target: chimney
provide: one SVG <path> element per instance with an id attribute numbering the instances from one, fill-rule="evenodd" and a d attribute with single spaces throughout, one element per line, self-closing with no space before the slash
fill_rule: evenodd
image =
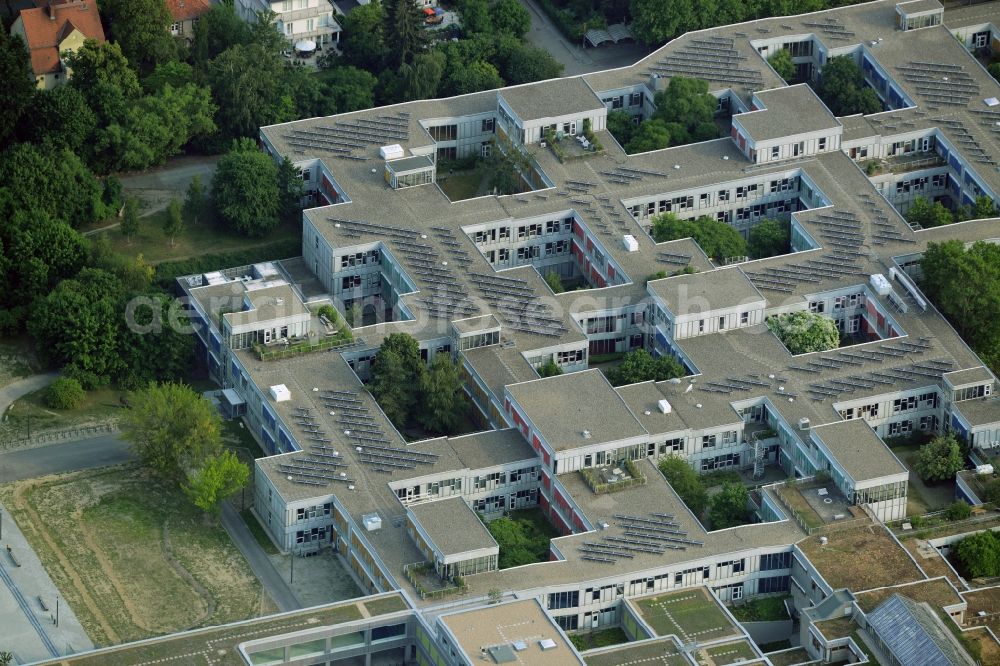
<path id="1" fill-rule="evenodd" d="M 56 21 L 56 8 L 55 3 L 51 0 L 49 0 L 49 21 Z"/>

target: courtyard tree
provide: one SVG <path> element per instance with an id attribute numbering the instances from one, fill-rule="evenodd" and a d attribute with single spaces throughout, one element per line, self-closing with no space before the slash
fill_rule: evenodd
<path id="1" fill-rule="evenodd" d="M 7 30 L 0 30 L 0 83 L 0 106 L 4 111 L 0 116 L 0 147 L 20 126 L 20 118 L 23 112 L 33 105 L 33 98 L 35 91 L 35 85 L 30 66 L 29 54 L 24 42 L 19 36 L 10 34 Z"/>
<path id="2" fill-rule="evenodd" d="M 448 353 L 437 353 L 428 371 L 421 375 L 420 396 L 421 408 L 417 414 L 417 419 L 425 429 L 431 432 L 446 434 L 451 432 L 461 419 L 464 403 L 462 392 L 462 381 L 457 367 Z"/>
<path id="3" fill-rule="evenodd" d="M 419 402 L 419 389 L 423 384 L 427 369 L 420 355 L 419 344 L 416 339 L 406 333 L 393 333 L 387 337 L 373 359 L 371 377 L 369 388 L 379 405 L 397 428 L 404 428 L 411 415 L 411 411 Z"/>
<path id="4" fill-rule="evenodd" d="M 749 496 L 746 487 L 739 483 L 724 482 L 719 492 L 712 496 L 709 502 L 709 520 L 713 529 L 717 530 L 744 524 L 750 519 L 749 502 Z"/>
<path id="5" fill-rule="evenodd" d="M 931 202 L 924 197 L 918 196 L 910 206 L 905 215 L 906 220 L 912 224 L 917 224 L 923 228 L 931 228 L 951 224 L 954 220 L 952 213 L 944 205 L 939 202 Z"/>
<path id="6" fill-rule="evenodd" d="M 187 479 L 181 486 L 183 492 L 193 504 L 210 516 L 216 516 L 220 513 L 223 501 L 237 491 L 246 486 L 250 476 L 250 468 L 240 460 L 232 450 L 224 450 L 219 453 L 206 458 L 201 466 L 187 475 Z"/>
<path id="7" fill-rule="evenodd" d="M 554 294 L 561 293 L 565 291 L 560 275 L 555 271 L 550 271 L 545 274 L 544 280 Z"/>
<path id="8" fill-rule="evenodd" d="M 631 132 L 628 143 L 623 146 L 626 152 L 630 154 L 646 152 L 662 149 L 671 146 L 671 135 L 666 125 L 661 119 L 651 118 L 640 123 L 640 125 Z"/>
<path id="9" fill-rule="evenodd" d="M 197 225 L 206 205 L 206 198 L 200 174 L 195 174 L 192 179 L 187 189 L 185 200 L 183 206 L 183 212 L 189 222 L 194 225 Z"/>
<path id="10" fill-rule="evenodd" d="M 607 377 L 610 383 L 617 386 L 652 380 L 662 381 L 686 375 L 684 366 L 673 356 L 665 355 L 655 358 L 645 349 L 638 349 L 625 354 L 620 364 L 606 372 Z"/>
<path id="11" fill-rule="evenodd" d="M 766 321 L 768 328 L 774 333 L 790 352 L 795 355 L 828 350 L 838 348 L 840 339 L 839 332 L 833 319 L 824 316 L 816 313 L 801 311 L 769 317 Z"/>
<path id="12" fill-rule="evenodd" d="M 654 100 L 656 108 L 652 117 L 664 121 L 671 138 L 671 145 L 680 145 L 719 137 L 719 130 L 713 120 L 718 101 L 716 97 L 709 92 L 709 84 L 703 80 L 679 76 L 673 76 L 666 89 L 656 93 Z"/>
<path id="13" fill-rule="evenodd" d="M 657 243 L 690 237 L 695 240 L 704 252 L 718 262 L 730 257 L 738 257 L 747 255 L 747 244 L 739 232 L 724 222 L 705 216 L 692 220 L 682 220 L 672 213 L 664 213 L 653 218 L 651 233 Z"/>
<path id="14" fill-rule="evenodd" d="M 267 155 L 259 150 L 252 139 L 240 139 L 233 142 L 231 150 L 218 161 L 212 185 L 212 196 L 215 209 L 222 220 L 236 231 L 247 236 L 262 236 L 277 226 L 281 202 L 278 183 L 278 170 L 273 160 Z"/>
<path id="15" fill-rule="evenodd" d="M 831 58 L 822 70 L 819 85 L 816 92 L 833 114 L 837 116 L 878 113 L 882 111 L 882 104 L 876 92 L 866 85 L 861 69 L 850 54 Z"/>
<path id="16" fill-rule="evenodd" d="M 663 458 L 658 462 L 659 471 L 663 474 L 669 484 L 696 517 L 700 517 L 704 511 L 708 503 L 707 493 L 698 475 L 687 460 L 677 455 L 671 455 Z"/>
<path id="17" fill-rule="evenodd" d="M 752 227 L 749 233 L 748 255 L 756 259 L 776 256 L 790 252 L 791 226 L 789 221 L 766 219 Z"/>
<path id="18" fill-rule="evenodd" d="M 277 169 L 276 179 L 279 193 L 279 218 L 285 222 L 293 222 L 299 220 L 302 208 L 302 199 L 304 195 L 304 184 L 300 172 L 286 156 Z"/>
<path id="19" fill-rule="evenodd" d="M 608 130 L 619 144 L 624 148 L 631 140 L 636 130 L 636 126 L 632 121 L 632 117 L 626 112 L 619 110 L 608 112 L 606 124 Z M 668 137 L 667 142 L 670 142 Z"/>
<path id="20" fill-rule="evenodd" d="M 768 58 L 768 62 L 778 75 L 786 82 L 790 82 L 794 79 L 796 71 L 795 65 L 788 49 L 782 48 L 773 54 Z"/>
<path id="21" fill-rule="evenodd" d="M 960 444 L 952 433 L 948 434 L 937 436 L 918 450 L 914 459 L 914 469 L 923 481 L 932 483 L 954 479 L 956 473 L 966 467 Z"/>
<path id="22" fill-rule="evenodd" d="M 989 529 L 964 538 L 958 544 L 956 550 L 956 556 L 961 566 L 969 576 L 976 578 L 981 577 L 994 577 L 1000 575 L 1000 539 Z"/>
<path id="23" fill-rule="evenodd" d="M 156 475 L 166 480 L 179 483 L 188 479 L 188 475 L 221 451 L 221 419 L 213 406 L 190 387 L 179 383 L 155 383 L 134 393 L 130 399 L 130 409 L 125 411 L 122 421 L 122 438 L 131 443 L 133 451 L 144 466 Z"/>
<path id="24" fill-rule="evenodd" d="M 538 375 L 542 378 L 557 376 L 563 374 L 562 368 L 551 357 L 537 369 Z"/>

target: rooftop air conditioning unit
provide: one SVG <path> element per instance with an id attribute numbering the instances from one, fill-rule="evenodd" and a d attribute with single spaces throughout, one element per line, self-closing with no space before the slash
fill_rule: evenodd
<path id="1" fill-rule="evenodd" d="M 637 252 L 639 248 L 638 242 L 633 235 L 629 234 L 625 234 L 623 237 L 623 245 L 625 249 L 629 252 Z"/>
<path id="2" fill-rule="evenodd" d="M 283 384 L 278 384 L 270 387 L 269 391 L 272 398 L 275 402 L 282 402 L 287 401 L 291 398 L 289 389 Z"/>
<path id="3" fill-rule="evenodd" d="M 874 290 L 881 296 L 885 296 L 892 291 L 891 285 L 884 275 L 878 273 L 870 276 L 870 283 Z"/>
<path id="4" fill-rule="evenodd" d="M 798 423 L 800 431 L 808 431 L 810 428 L 810 418 L 800 418 Z"/>
<path id="5" fill-rule="evenodd" d="M 401 145 L 397 144 L 389 144 L 391 145 L 382 146 L 379 150 L 380 157 L 388 161 L 401 158 L 404 156 L 404 151 Z"/>
<path id="6" fill-rule="evenodd" d="M 664 414 L 668 414 L 672 412 L 672 407 L 667 399 L 660 399 L 657 404 L 660 412 Z"/>
<path id="7" fill-rule="evenodd" d="M 377 513 L 371 513 L 362 515 L 362 521 L 364 526 L 367 531 L 376 531 L 380 529 L 382 525 L 382 521 Z"/>

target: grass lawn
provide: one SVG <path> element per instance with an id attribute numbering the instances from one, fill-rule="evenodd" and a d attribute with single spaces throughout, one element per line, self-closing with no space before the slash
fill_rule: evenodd
<path id="1" fill-rule="evenodd" d="M 750 643 L 745 640 L 741 640 L 715 646 L 697 651 L 696 660 L 698 664 L 708 666 L 720 666 L 752 660 L 758 656 Z"/>
<path id="2" fill-rule="evenodd" d="M 241 449 L 249 454 L 254 459 L 264 457 L 264 453 L 257 441 L 246 427 L 242 420 L 237 419 L 229 421 L 223 421 L 221 435 L 224 443 L 227 447 L 235 449 Z"/>
<path id="3" fill-rule="evenodd" d="M 119 399 L 125 393 L 108 388 L 87 392 L 82 406 L 75 410 L 60 410 L 51 408 L 46 405 L 44 399 L 47 388 L 29 394 L 14 402 L 8 412 L 9 419 L 0 427 L 0 431 L 12 435 L 26 435 L 29 430 L 34 433 L 46 430 L 58 430 L 102 424 L 118 418 L 122 410 Z"/>
<path id="4" fill-rule="evenodd" d="M 271 555 L 277 555 L 279 551 L 267 534 L 265 530 L 251 510 L 248 508 L 241 510 L 240 514 L 249 530 L 266 554 Z"/>
<path id="5" fill-rule="evenodd" d="M 0 496 L 95 644 L 106 645 L 204 626 L 226 623 L 253 617 L 274 608 L 244 559 L 217 522 L 209 522 L 176 489 L 149 479 L 138 467 L 128 466 L 36 479 L 0 486 Z"/>
<path id="6" fill-rule="evenodd" d="M 892 448 L 893 452 L 910 471 L 907 500 L 907 516 L 920 515 L 945 508 L 955 500 L 955 484 L 953 480 L 932 485 L 926 484 L 915 471 L 913 465 L 914 458 L 920 446 L 915 444 Z"/>
<path id="7" fill-rule="evenodd" d="M 133 258 L 142 254 L 145 261 L 154 264 L 162 261 L 177 260 L 208 253 L 217 254 L 234 251 L 241 251 L 251 247 L 265 245 L 301 234 L 301 222 L 280 225 L 266 235 L 255 238 L 244 237 L 218 224 L 207 222 L 194 225 L 187 223 L 171 247 L 170 239 L 163 231 L 163 224 L 167 214 L 165 210 L 141 219 L 138 233 L 129 241 L 116 229 L 101 232 L 110 239 L 113 248 L 122 255 Z"/>
<path id="8" fill-rule="evenodd" d="M 729 607 L 735 618 L 741 622 L 750 622 L 784 620 L 789 618 L 784 601 L 790 597 L 760 597 L 743 604 Z"/>
<path id="9" fill-rule="evenodd" d="M 778 490 L 779 494 L 789 504 L 791 508 L 796 514 L 805 524 L 809 528 L 817 528 L 824 524 L 822 519 L 817 512 L 813 509 L 802 495 L 797 488 L 785 485 Z"/>
<path id="10" fill-rule="evenodd" d="M 463 171 L 441 177 L 440 174 L 436 182 L 449 199 L 453 202 L 472 198 L 489 194 L 490 190 L 488 184 L 489 172 L 484 168 L 477 168 L 470 171 Z"/>
<path id="11" fill-rule="evenodd" d="M 569 635 L 569 638 L 577 649 L 582 652 L 587 650 L 621 644 L 629 641 L 628 637 L 622 629 L 617 627 L 607 629 L 589 632 L 579 633 Z"/>
<path id="12" fill-rule="evenodd" d="M 42 370 L 41 365 L 36 356 L 33 341 L 27 337 L 0 338 L 0 388 L 20 379 L 26 377 Z"/>
<path id="13" fill-rule="evenodd" d="M 377 616 L 407 609 L 408 607 L 404 600 L 399 596 L 391 596 L 387 597 L 363 602 L 363 606 L 371 616 Z"/>
<path id="14" fill-rule="evenodd" d="M 685 643 L 696 639 L 703 642 L 736 634 L 737 631 L 714 599 L 702 587 L 657 596 L 638 599 L 634 602 L 646 623 L 660 636 L 675 634 Z"/>

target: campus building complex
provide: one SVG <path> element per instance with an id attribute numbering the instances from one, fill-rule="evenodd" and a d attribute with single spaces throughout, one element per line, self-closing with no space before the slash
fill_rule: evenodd
<path id="1" fill-rule="evenodd" d="M 977 220 L 931 229 L 914 228 L 902 216 L 917 194 L 958 207 L 984 196 L 1000 203 L 1000 89 L 971 52 L 1000 46 L 1000 12 L 976 7 L 945 14 L 936 0 L 879 1 L 802 16 L 769 19 L 684 35 L 630 67 L 439 100 L 430 100 L 261 128 L 261 150 L 298 166 L 307 189 L 301 257 L 182 278 L 204 357 L 228 416 L 244 420 L 267 454 L 256 462 L 253 509 L 272 540 L 286 553 L 333 547 L 368 594 L 403 593 L 408 601 L 383 622 L 367 611 L 336 630 L 326 625 L 240 644 L 248 663 L 580 664 L 852 662 L 966 664 L 970 659 L 946 624 L 964 621 L 962 579 L 923 567 L 882 523 L 906 517 L 909 473 L 884 440 L 913 433 L 956 433 L 984 460 L 1000 448 L 1000 405 L 995 378 L 918 289 L 921 256 L 929 243 L 948 240 L 1000 242 L 1000 220 Z M 383 339 L 396 331 L 414 335 L 427 362 L 444 353 L 457 361 L 480 428 L 472 434 L 408 442 L 386 417 L 364 385 Z M 605 129 L 609 110 L 647 119 L 673 75 L 704 79 L 718 102 L 720 139 L 628 156 Z M 656 244 L 648 233 L 653 217 L 668 211 L 686 219 L 709 215 L 746 234 L 763 218 L 789 220 L 792 252 L 770 259 L 714 263 L 691 238 Z M 752 524 L 707 530 L 658 472 L 656 462 L 667 455 L 682 456 L 698 473 L 732 469 L 752 480 Z M 779 49 L 789 49 L 801 79 L 814 81 L 832 57 L 851 56 L 887 110 L 867 116 L 835 117 L 806 84 L 786 86 L 765 60 Z M 497 544 L 480 520 L 535 506 L 558 531 L 546 562 L 500 570 Z M 723 605 L 763 595 L 786 595 L 800 621 L 798 653 L 766 655 Z M 520 194 L 451 201 L 439 185 L 448 161 L 502 151 L 518 166 Z M 792 355 L 764 324 L 767 317 L 801 311 L 823 314 L 856 343 L 826 352 Z M 640 348 L 680 360 L 687 377 L 614 387 L 593 360 Z M 632 643 L 581 654 L 566 640 L 566 632 L 620 626 Z M 331 304 L 355 324 L 348 340 L 317 309 Z M 579 155 L 557 155 L 549 144 L 552 136 L 581 137 Z M 541 276 L 552 271 L 578 289 L 556 294 Z M 537 369 L 552 362 L 564 373 L 540 379 Z"/>

